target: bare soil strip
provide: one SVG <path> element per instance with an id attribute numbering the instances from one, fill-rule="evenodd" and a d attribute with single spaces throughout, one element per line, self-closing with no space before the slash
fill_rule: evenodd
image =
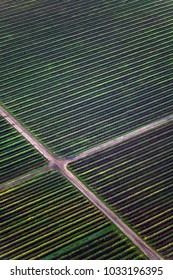
<path id="1" fill-rule="evenodd" d="M 70 163 L 81 159 L 88 156 L 92 155 L 110 147 L 114 146 L 131 139 L 142 134 L 150 131 L 161 126 L 173 121 L 173 115 L 169 115 L 171 116 L 166 117 L 155 122 L 138 129 L 131 132 L 123 135 L 113 140 L 111 140 L 98 146 L 94 147 L 79 154 L 71 159 L 68 159 L 68 163 Z"/>
<path id="2" fill-rule="evenodd" d="M 48 159 L 50 163 L 49 168 L 57 169 L 75 186 L 93 203 L 128 237 L 141 251 L 151 259 L 156 260 L 163 258 L 157 253 L 149 246 L 132 230 L 114 213 L 99 199 L 90 191 L 88 189 L 76 176 L 66 168 L 68 161 L 65 159 L 60 159 L 52 154 L 41 144 L 17 121 L 4 109 L 0 105 L 0 114 L 17 130 L 22 134 L 24 138 L 28 140 L 36 149 Z M 114 140 L 110 141 L 95 148 L 89 150 L 83 153 L 76 157 L 77 159 L 82 158 L 88 155 L 92 154 L 101 150 L 119 143 L 143 133 L 163 124 L 165 124 L 172 120 L 173 120 L 173 115 L 168 117 L 161 120 L 150 125 L 133 132 L 125 135 Z"/>
<path id="3" fill-rule="evenodd" d="M 47 166 L 43 168 L 29 174 L 25 175 L 13 180 L 6 183 L 4 183 L 1 185 L 0 186 L 0 190 L 2 190 L 12 186 L 23 182 L 27 180 L 31 179 L 37 175 L 41 174 L 46 171 L 50 170 L 50 168 L 51 167 Z"/>
<path id="4" fill-rule="evenodd" d="M 22 134 L 25 139 L 32 145 L 42 154 L 49 160 L 53 159 L 52 158 L 52 155 L 45 149 L 43 145 L 38 142 L 25 128 L 21 126 L 19 122 L 10 115 L 5 109 L 0 106 L 0 113 L 15 129 L 21 134 Z"/>
<path id="5" fill-rule="evenodd" d="M 65 167 L 64 166 L 64 170 L 61 170 L 61 173 L 87 197 L 91 202 L 95 204 L 97 208 L 98 208 L 116 225 L 133 243 L 146 255 L 151 259 L 154 260 L 158 260 L 163 259 L 162 257 L 149 246 L 132 230 L 113 212 L 99 199 L 98 200 L 97 196 L 90 191 L 88 189 L 78 178 Z"/>

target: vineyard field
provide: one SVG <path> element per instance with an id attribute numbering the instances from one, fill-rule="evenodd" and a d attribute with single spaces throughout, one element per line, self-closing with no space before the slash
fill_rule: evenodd
<path id="1" fill-rule="evenodd" d="M 173 122 L 156 130 L 121 144 L 72 163 L 68 166 L 88 187 L 92 191 L 103 201 L 133 229 L 137 233 L 151 246 L 161 255 L 166 259 L 173 259 L 173 218 L 172 214 L 173 206 L 173 176 L 172 172 L 173 168 Z"/>
<path id="2" fill-rule="evenodd" d="M 91 259 L 94 257 L 96 259 L 147 259 L 147 257 L 140 252 L 105 216 L 74 187 L 56 171 L 42 173 L 29 181 L 2 191 L 0 193 L 2 203 L 1 220 L 1 247 L 0 258 L 3 259 Z"/>
<path id="3" fill-rule="evenodd" d="M 0 1 L 1 63 L 0 102 L 0 224 L 1 239 L 0 260 L 173 260 L 173 89 L 173 1 L 141 0 L 13 0 Z"/>
<path id="4" fill-rule="evenodd" d="M 36 3 L 31 5 L 29 11 L 17 6 L 11 14 L 10 19 L 6 8 L 2 14 L 1 22 L 2 40 L 2 78 L 0 100 L 16 118 L 23 124 L 52 152 L 61 157 L 68 157 L 79 153 L 92 147 L 171 114 L 173 109 L 172 74 L 173 67 L 172 58 L 173 47 L 172 40 L 172 24 L 173 2 L 161 1 L 127 1 L 123 5 L 123 1 L 107 1 L 70 1 L 56 2 L 45 1 L 39 10 Z"/>

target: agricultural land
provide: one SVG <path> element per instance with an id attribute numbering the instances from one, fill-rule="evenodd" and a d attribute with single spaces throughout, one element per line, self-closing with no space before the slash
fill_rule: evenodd
<path id="1" fill-rule="evenodd" d="M 6 260 L 35 259 L 55 260 L 76 259 L 141 260 L 151 259 L 156 260 L 164 259 L 173 260 L 173 70 L 173 1 L 141 0 L 101 0 L 59 0 L 13 1 L 7 0 L 0 3 L 1 58 L 0 113 L 0 259 Z"/>

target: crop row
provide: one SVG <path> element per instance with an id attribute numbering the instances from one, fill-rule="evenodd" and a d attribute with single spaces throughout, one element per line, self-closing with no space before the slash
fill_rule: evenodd
<path id="1" fill-rule="evenodd" d="M 36 259 L 45 258 L 49 259 L 64 258 L 81 258 L 87 259 L 96 254 L 96 258 L 131 259 L 147 259 L 100 211 L 91 203 L 76 189 L 65 180 L 57 171 L 44 173 L 24 183 L 5 190 L 0 193 L 2 203 L 1 220 L 1 248 L 0 259 Z M 99 240 L 105 241 L 100 244 Z M 85 247 L 85 254 L 83 250 Z"/>
<path id="2" fill-rule="evenodd" d="M 0 184 L 30 172 L 31 171 L 37 169 L 46 164 L 46 160 L 20 135 L 6 120 L 0 117 L 0 174 Z"/>
<path id="3" fill-rule="evenodd" d="M 172 78 L 171 72 L 172 66 L 171 54 L 172 46 L 171 20 L 172 4 L 168 8 L 164 8 L 161 3 L 152 7 L 148 4 L 127 5 L 125 12 L 115 5 L 106 4 L 102 11 L 96 3 L 90 2 L 86 13 L 85 5 L 74 9 L 73 13 L 80 12 L 82 16 L 57 16 L 58 10 L 51 10 L 49 16 L 41 14 L 37 17 L 26 17 L 25 21 L 3 23 L 3 32 L 12 36 L 4 35 L 4 40 L 2 50 L 4 56 L 3 65 L 3 91 L 0 97 L 9 110 L 23 123 L 51 150 L 60 156 L 69 156 L 90 148 L 110 139 L 158 119 L 171 114 L 173 95 L 171 90 Z M 152 21 L 159 14 L 159 20 Z M 92 8 L 96 9 L 94 13 Z M 162 11 L 158 8 L 162 7 Z M 143 15 L 147 12 L 147 16 Z"/>
<path id="4" fill-rule="evenodd" d="M 114 211 L 142 237 L 167 259 L 172 258 L 173 237 L 171 233 L 173 226 L 172 208 L 173 202 L 172 192 L 173 184 L 173 123 L 170 124 L 117 146 L 108 149 L 70 164 L 70 167 L 91 190 L 95 193 Z"/>

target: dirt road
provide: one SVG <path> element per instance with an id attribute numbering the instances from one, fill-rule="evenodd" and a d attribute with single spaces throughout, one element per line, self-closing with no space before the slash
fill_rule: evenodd
<path id="1" fill-rule="evenodd" d="M 151 259 L 154 260 L 158 260 L 163 258 L 158 254 L 150 247 L 134 232 L 113 212 L 99 199 L 90 191 L 88 189 L 79 179 L 64 166 L 64 170 L 61 170 L 61 173 L 74 185 L 92 202 L 119 228 L 141 251 Z"/>
<path id="2" fill-rule="evenodd" d="M 50 167 L 48 166 L 44 167 L 43 168 L 38 170 L 34 172 L 32 172 L 26 175 L 20 177 L 16 179 L 9 181 L 11 182 L 4 183 L 1 185 L 0 186 L 0 190 L 5 189 L 13 185 L 15 185 L 23 182 L 27 180 L 31 179 L 40 174 L 41 174 L 46 171 L 50 170 Z"/>
<path id="3" fill-rule="evenodd" d="M 81 153 L 71 159 L 68 160 L 68 163 L 73 162 L 96 153 L 108 148 L 114 146 L 131 139 L 142 134 L 150 131 L 168 123 L 172 121 L 173 121 L 173 115 L 171 115 L 169 116 L 164 118 L 145 126 L 141 128 L 135 130 L 122 136 L 118 137 L 113 140 L 107 142 L 92 148 Z"/>

